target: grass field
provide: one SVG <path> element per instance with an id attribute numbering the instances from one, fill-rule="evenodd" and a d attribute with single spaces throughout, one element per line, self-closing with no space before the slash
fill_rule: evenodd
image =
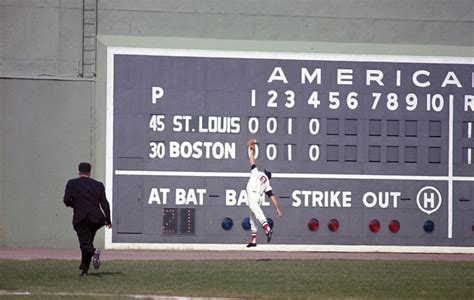
<path id="1" fill-rule="evenodd" d="M 99 270 L 92 270 L 87 278 L 79 278 L 78 261 L 42 260 L 22 261 L 0 260 L 0 297 L 25 299 L 64 298 L 80 299 L 86 296 L 93 299 L 127 298 L 127 295 L 149 295 L 207 297 L 262 298 L 273 299 L 453 299 L 474 299 L 474 262 L 418 261 L 367 261 L 345 260 L 277 260 L 215 261 L 105 261 Z M 11 295 L 11 292 L 30 293 L 30 297 Z"/>

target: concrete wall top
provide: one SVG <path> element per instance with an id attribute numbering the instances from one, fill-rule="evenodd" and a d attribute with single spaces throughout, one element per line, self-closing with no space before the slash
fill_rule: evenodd
<path id="1" fill-rule="evenodd" d="M 100 0 L 98 9 L 105 10 L 118 10 L 125 11 L 192 13 L 243 15 L 256 16 L 256 15 L 269 16 L 340 18 L 397 20 L 436 21 L 473 21 L 472 1 L 468 0 L 451 1 L 441 0 L 423 0 L 419 1 L 405 0 L 400 1 L 382 0 L 377 1 L 371 0 L 356 1 L 352 0 L 337 1 L 319 0 L 298 0 L 289 2 L 282 0 L 245 1 L 237 0 L 226 1 L 212 0 L 200 0 L 196 1 L 182 0 L 178 1 L 162 0 L 152 1 Z"/>
<path id="2" fill-rule="evenodd" d="M 471 0 L 425 0 L 413 1 L 367 0 L 357 1 L 299 0 L 290 2 L 281 0 L 246 1 L 236 0 L 225 1 L 209 0 L 138 0 L 134 1 L 116 0 L 92 0 L 86 3 L 98 4 L 97 34 L 105 35 L 181 37 L 205 39 L 225 39 L 271 41 L 365 44 L 410 45 L 474 46 L 474 19 L 473 4 Z M 83 70 L 83 1 L 65 0 L 0 0 L 2 26 L 0 49 L 0 76 L 9 77 L 19 76 L 80 78 Z"/>
<path id="3" fill-rule="evenodd" d="M 465 46 L 429 45 L 395 44 L 397 45 L 358 43 L 342 43 L 320 42 L 292 41 L 235 40 L 227 39 L 207 39 L 185 38 L 160 37 L 119 36 L 115 35 L 98 35 L 98 44 L 107 47 L 161 48 L 178 49 L 213 50 L 232 51 L 252 51 L 275 52 L 293 52 L 316 53 L 345 54 L 367 54 L 390 55 L 439 56 L 470 57 L 474 57 L 473 47 Z M 102 63 L 98 60 L 98 64 Z"/>
<path id="4" fill-rule="evenodd" d="M 99 34 L 151 36 L 182 36 L 187 37 L 274 40 L 368 43 L 457 45 L 473 45 L 473 9 L 472 1 L 446 1 L 436 0 L 414 1 L 376 1 L 372 0 L 358 1 L 291 1 L 233 1 L 99 1 Z"/>

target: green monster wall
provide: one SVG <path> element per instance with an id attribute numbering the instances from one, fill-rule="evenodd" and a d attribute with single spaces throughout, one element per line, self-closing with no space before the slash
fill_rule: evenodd
<path id="1" fill-rule="evenodd" d="M 76 175 L 77 162 L 90 161 L 94 165 L 93 176 L 100 180 L 105 181 L 105 47 L 117 46 L 252 51 L 308 52 L 355 54 L 378 54 L 473 57 L 474 29 L 472 1 L 445 1 L 441 0 L 411 1 L 368 0 L 362 1 L 178 1 L 83 1 L 46 0 L 42 1 L 4 1 L 0 2 L 1 25 L 0 64 L 0 246 L 15 247 L 77 247 L 77 240 L 71 225 L 71 210 L 63 206 L 62 199 L 65 182 Z M 99 246 L 103 245 L 103 229 L 96 240 Z"/>

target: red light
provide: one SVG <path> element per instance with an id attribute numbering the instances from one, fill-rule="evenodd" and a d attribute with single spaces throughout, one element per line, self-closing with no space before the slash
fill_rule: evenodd
<path id="1" fill-rule="evenodd" d="M 389 224 L 389 230 L 393 233 L 394 233 L 398 232 L 400 228 L 400 224 L 398 220 L 392 220 Z"/>
<path id="2" fill-rule="evenodd" d="M 312 231 L 316 231 L 318 229 L 319 225 L 319 221 L 317 219 L 313 218 L 309 220 L 308 225 L 307 225 L 309 230 Z"/>
<path id="3" fill-rule="evenodd" d="M 335 219 L 331 219 L 328 224 L 328 229 L 332 232 L 334 232 L 338 230 L 339 226 L 339 224 L 337 220 Z"/>
<path id="4" fill-rule="evenodd" d="M 473 233 L 474 231 L 474 224 L 473 224 L 471 230 L 472 228 Z"/>
<path id="5" fill-rule="evenodd" d="M 378 220 L 374 219 L 369 222 L 369 227 L 370 231 L 374 233 L 379 231 L 380 229 L 380 222 Z"/>

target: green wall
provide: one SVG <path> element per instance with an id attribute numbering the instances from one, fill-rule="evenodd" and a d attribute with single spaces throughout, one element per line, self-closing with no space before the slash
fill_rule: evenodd
<path id="1" fill-rule="evenodd" d="M 129 46 L 236 50 L 376 54 L 474 56 L 474 17 L 472 0 L 358 0 L 302 0 L 294 1 L 272 0 L 249 1 L 233 0 L 222 1 L 218 0 L 85 0 L 87 4 L 97 5 L 97 78 L 81 79 L 83 56 L 83 1 L 69 0 L 0 0 L 0 147 L 0 246 L 19 247 L 77 247 L 77 240 L 71 225 L 72 211 L 61 203 L 66 181 L 76 175 L 77 162 L 90 161 L 94 164 L 93 176 L 100 180 L 105 180 L 105 50 L 107 46 Z M 103 245 L 103 229 L 97 238 L 97 245 Z"/>

